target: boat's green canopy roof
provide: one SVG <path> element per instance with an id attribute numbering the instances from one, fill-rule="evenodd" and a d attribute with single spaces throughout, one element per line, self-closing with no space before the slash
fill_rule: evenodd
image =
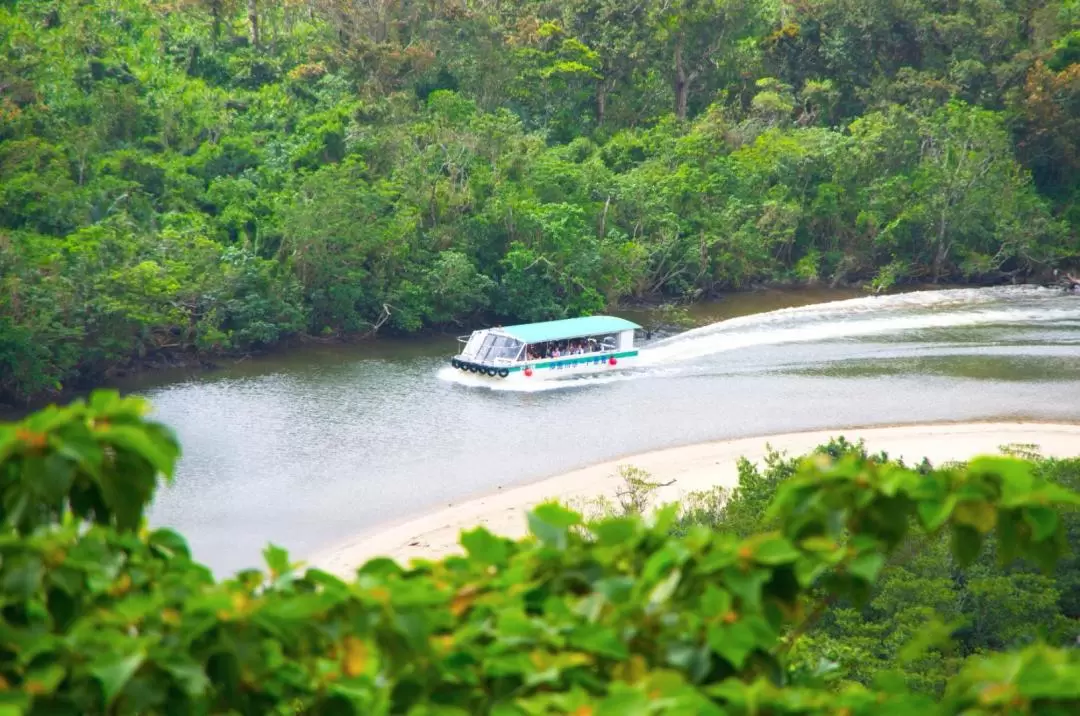
<path id="1" fill-rule="evenodd" d="M 613 333 L 641 328 L 641 326 L 625 319 L 609 316 L 593 316 L 552 321 L 507 326 L 500 329 L 503 333 L 528 344 Z"/>

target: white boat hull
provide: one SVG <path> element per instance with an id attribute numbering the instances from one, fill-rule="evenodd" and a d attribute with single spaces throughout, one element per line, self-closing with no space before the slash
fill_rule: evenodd
<path id="1" fill-rule="evenodd" d="M 612 373 L 633 366 L 637 361 L 639 352 L 635 349 L 606 354 L 570 356 L 511 365 L 482 365 L 474 364 L 455 358 L 461 367 L 455 366 L 464 373 L 474 377 L 495 382 L 508 381 L 516 381 L 555 380 L 580 376 Z M 495 374 L 490 374 L 493 369 Z"/>

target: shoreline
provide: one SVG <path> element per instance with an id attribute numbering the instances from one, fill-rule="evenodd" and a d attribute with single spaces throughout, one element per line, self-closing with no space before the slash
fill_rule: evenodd
<path id="1" fill-rule="evenodd" d="M 804 454 L 833 437 L 843 436 L 853 443 L 863 438 L 869 452 L 883 451 L 912 465 L 925 457 L 936 465 L 953 460 L 965 460 L 981 454 L 997 454 L 1001 446 L 1011 444 L 1034 444 L 1045 457 L 1080 457 L 1080 422 L 1008 419 L 842 427 L 711 441 L 626 455 L 534 481 L 463 498 L 455 503 L 363 530 L 348 540 L 313 554 L 307 564 L 344 577 L 373 557 L 386 556 L 406 565 L 413 558 L 435 559 L 462 552 L 458 542 L 460 532 L 480 525 L 501 536 L 516 538 L 526 535 L 525 512 L 549 498 L 579 504 L 600 498 L 611 499 L 623 482 L 617 473 L 620 466 L 631 466 L 647 471 L 656 482 L 667 483 L 654 492 L 654 504 L 677 501 L 686 494 L 718 487 L 731 488 L 737 483 L 737 462 L 740 457 L 759 463 L 769 447 L 792 456 Z"/>

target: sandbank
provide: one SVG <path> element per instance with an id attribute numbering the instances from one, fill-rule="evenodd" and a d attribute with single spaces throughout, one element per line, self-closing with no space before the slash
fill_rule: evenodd
<path id="1" fill-rule="evenodd" d="M 373 557 L 386 556 L 405 564 L 417 557 L 431 559 L 462 551 L 458 543 L 460 531 L 482 525 L 494 533 L 515 538 L 526 534 L 525 511 L 551 498 L 577 505 L 599 497 L 611 499 L 624 483 L 617 470 L 625 464 L 648 471 L 656 483 L 671 483 L 656 490 L 655 503 L 675 502 L 686 493 L 736 485 L 736 461 L 741 457 L 760 462 L 769 447 L 795 455 L 802 454 L 840 434 L 852 441 L 863 439 L 869 451 L 882 451 L 913 464 L 925 457 L 936 464 L 952 460 L 965 460 L 980 454 L 997 454 L 1001 446 L 1009 444 L 1031 444 L 1047 457 L 1070 457 L 1080 455 L 1080 424 L 1027 422 L 978 422 L 974 423 L 930 424 L 867 428 L 843 428 L 716 441 L 641 453 L 593 465 L 529 484 L 502 489 L 393 524 L 372 529 L 309 560 L 309 565 L 345 576 Z"/>

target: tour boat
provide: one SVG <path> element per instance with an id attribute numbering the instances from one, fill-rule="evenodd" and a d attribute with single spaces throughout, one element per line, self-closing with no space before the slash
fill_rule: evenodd
<path id="1" fill-rule="evenodd" d="M 634 345 L 635 333 L 641 326 L 625 319 L 608 316 L 585 317 L 483 329 L 458 339 L 463 345 L 460 353 L 451 359 L 451 365 L 456 369 L 492 379 L 546 379 L 609 372 L 633 363 L 639 354 Z"/>

